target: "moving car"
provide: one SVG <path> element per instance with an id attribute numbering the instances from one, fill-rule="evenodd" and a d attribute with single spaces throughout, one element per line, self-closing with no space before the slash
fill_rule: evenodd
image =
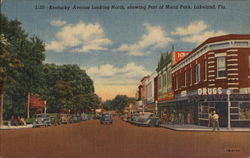
<path id="1" fill-rule="evenodd" d="M 36 117 L 35 121 L 33 123 L 33 128 L 44 126 L 47 127 L 47 126 L 51 126 L 51 119 L 49 115 L 50 114 L 42 113 L 41 114 L 37 114 Z"/>
<path id="2" fill-rule="evenodd" d="M 112 124 L 113 118 L 112 120 L 112 115 L 108 113 L 104 113 L 101 117 L 100 119 L 100 123 L 103 124 Z"/>

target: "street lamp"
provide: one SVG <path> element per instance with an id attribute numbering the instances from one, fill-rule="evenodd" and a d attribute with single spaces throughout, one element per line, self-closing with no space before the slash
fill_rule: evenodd
<path id="1" fill-rule="evenodd" d="M 44 110 L 45 115 L 46 114 L 47 108 L 47 104 L 46 106 L 47 101 L 44 101 L 44 107 L 45 105 Z"/>
<path id="2" fill-rule="evenodd" d="M 231 111 L 230 113 L 231 104 L 230 97 L 231 91 L 228 89 L 226 93 L 227 93 L 228 99 L 227 98 L 228 104 L 228 129 L 232 128 L 231 127 L 231 115 L 230 117 Z"/>
<path id="3" fill-rule="evenodd" d="M 156 116 L 158 116 L 158 101 L 156 99 L 155 104 L 156 104 L 155 107 L 156 112 Z"/>

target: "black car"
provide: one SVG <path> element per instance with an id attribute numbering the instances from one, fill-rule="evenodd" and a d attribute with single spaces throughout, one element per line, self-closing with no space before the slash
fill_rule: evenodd
<path id="1" fill-rule="evenodd" d="M 102 115 L 100 119 L 100 123 L 103 124 L 112 124 L 113 118 L 112 120 L 112 115 L 108 113 L 106 113 Z"/>

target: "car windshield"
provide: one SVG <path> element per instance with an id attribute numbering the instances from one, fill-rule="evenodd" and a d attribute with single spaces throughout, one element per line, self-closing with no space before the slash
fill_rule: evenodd
<path id="1" fill-rule="evenodd" d="M 109 114 L 103 114 L 103 117 L 111 117 L 111 115 Z"/>

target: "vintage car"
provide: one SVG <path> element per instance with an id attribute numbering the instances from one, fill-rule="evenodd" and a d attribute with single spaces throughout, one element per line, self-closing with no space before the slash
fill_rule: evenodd
<path id="1" fill-rule="evenodd" d="M 144 114 L 140 114 L 140 116 L 138 116 L 137 120 L 132 123 L 135 124 L 139 126 L 146 126 L 150 127 L 155 126 L 159 126 L 159 117 L 155 116 L 155 114 L 151 113 L 142 113 Z"/>
<path id="2" fill-rule="evenodd" d="M 112 120 L 112 115 L 108 113 L 104 113 L 100 119 L 100 123 L 103 124 L 112 124 L 113 118 Z"/>
<path id="3" fill-rule="evenodd" d="M 62 118 L 61 120 L 60 114 L 56 113 L 52 113 L 54 114 L 50 114 L 51 122 L 52 125 L 60 125 L 62 122 Z"/>
<path id="4" fill-rule="evenodd" d="M 36 117 L 35 121 L 33 123 L 33 128 L 44 126 L 47 127 L 47 126 L 51 126 L 51 119 L 49 115 L 50 114 L 42 113 L 41 114 L 37 114 Z"/>
<path id="5" fill-rule="evenodd" d="M 139 113 L 136 113 L 132 114 L 132 115 L 128 120 L 128 122 L 133 124 L 138 121 L 138 119 L 140 115 Z"/>

